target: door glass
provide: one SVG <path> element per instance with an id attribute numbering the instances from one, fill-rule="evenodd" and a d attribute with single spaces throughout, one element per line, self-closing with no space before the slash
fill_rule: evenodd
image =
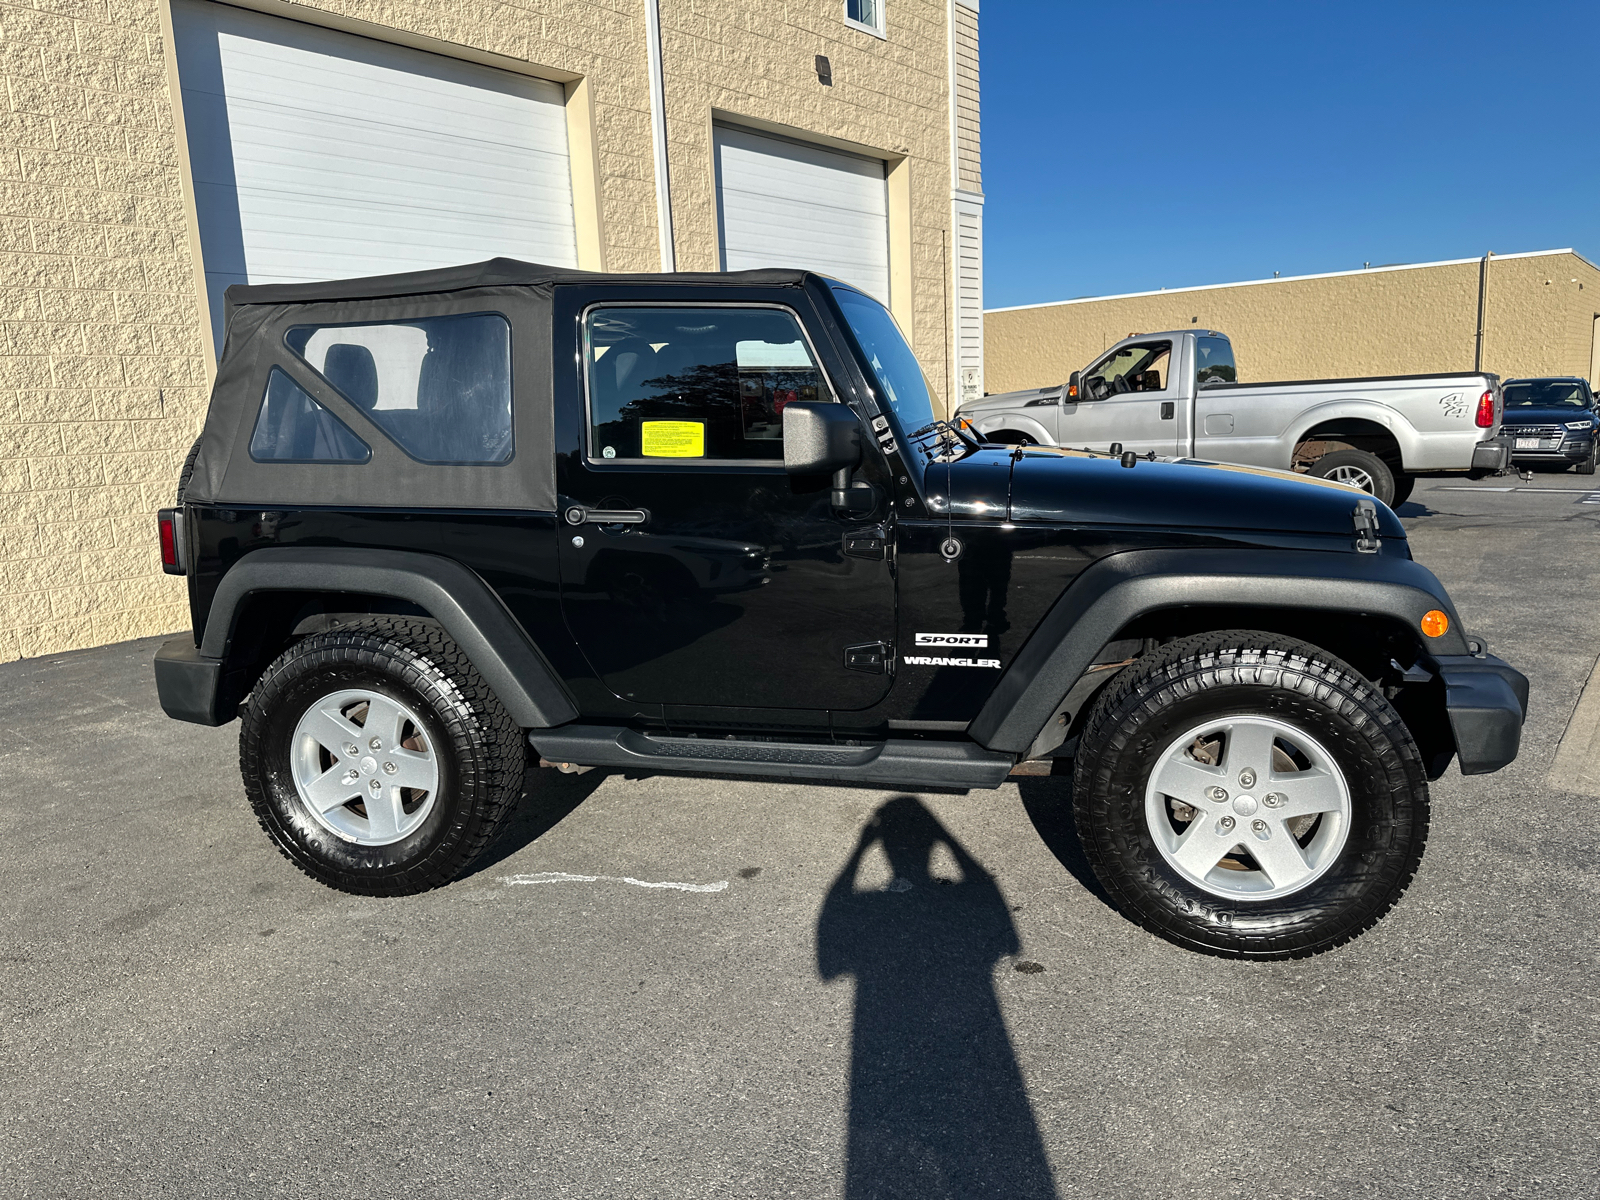
<path id="1" fill-rule="evenodd" d="M 615 306 L 592 309 L 586 317 L 586 370 L 590 419 L 589 454 L 590 460 L 646 461 L 660 459 L 777 463 L 783 459 L 782 410 L 793 401 L 833 400 L 794 314 L 777 308 Z"/>
<path id="2" fill-rule="evenodd" d="M 1196 339 L 1196 387 L 1204 387 L 1222 383 L 1237 383 L 1237 373 L 1231 344 L 1226 338 L 1200 337 Z"/>
<path id="3" fill-rule="evenodd" d="M 1085 390 L 1089 399 L 1101 399 L 1114 394 L 1162 391 L 1166 386 L 1170 357 L 1170 341 L 1124 346 L 1109 354 L 1088 370 L 1085 379 Z"/>

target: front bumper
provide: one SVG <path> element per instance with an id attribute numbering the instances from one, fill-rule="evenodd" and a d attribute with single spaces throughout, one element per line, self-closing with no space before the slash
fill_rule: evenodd
<path id="1" fill-rule="evenodd" d="M 1519 751 L 1521 730 L 1527 714 L 1529 687 L 1526 677 L 1499 658 L 1487 653 L 1438 657 L 1433 661 L 1445 688 L 1446 708 L 1462 773 L 1467 775 L 1493 772 L 1513 761 Z"/>
<path id="2" fill-rule="evenodd" d="M 169 717 L 209 726 L 224 725 L 235 714 L 219 715 L 217 709 L 222 689 L 224 662 L 202 656 L 191 638 L 185 637 L 166 642 L 157 652 L 154 663 L 159 702 Z"/>

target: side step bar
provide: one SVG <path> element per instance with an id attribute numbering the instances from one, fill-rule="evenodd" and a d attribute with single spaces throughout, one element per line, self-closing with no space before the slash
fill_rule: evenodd
<path id="1" fill-rule="evenodd" d="M 941 742 L 894 739 L 861 746 L 826 745 L 664 736 L 613 726 L 566 725 L 558 728 L 533 730 L 528 735 L 529 742 L 545 760 L 588 766 L 633 768 L 658 771 L 752 775 L 881 784 L 893 787 L 996 788 L 1004 782 L 1015 761 L 1014 755 L 990 751 L 970 742 Z"/>

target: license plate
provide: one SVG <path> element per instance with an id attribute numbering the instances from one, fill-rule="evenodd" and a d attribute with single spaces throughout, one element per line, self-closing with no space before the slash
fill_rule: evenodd
<path id="1" fill-rule="evenodd" d="M 1515 449 L 1522 450 L 1526 449 L 1537 450 L 1540 446 L 1541 439 L 1537 437 L 1519 437 L 1515 439 Z"/>

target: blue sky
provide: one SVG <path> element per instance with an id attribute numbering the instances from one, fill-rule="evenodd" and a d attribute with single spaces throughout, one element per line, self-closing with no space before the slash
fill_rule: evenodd
<path id="1" fill-rule="evenodd" d="M 1600 259 L 1600 3 L 1334 2 L 1099 3 L 992 0 L 982 10 L 986 307 L 1104 294 L 1420 261 L 1565 247 Z"/>

